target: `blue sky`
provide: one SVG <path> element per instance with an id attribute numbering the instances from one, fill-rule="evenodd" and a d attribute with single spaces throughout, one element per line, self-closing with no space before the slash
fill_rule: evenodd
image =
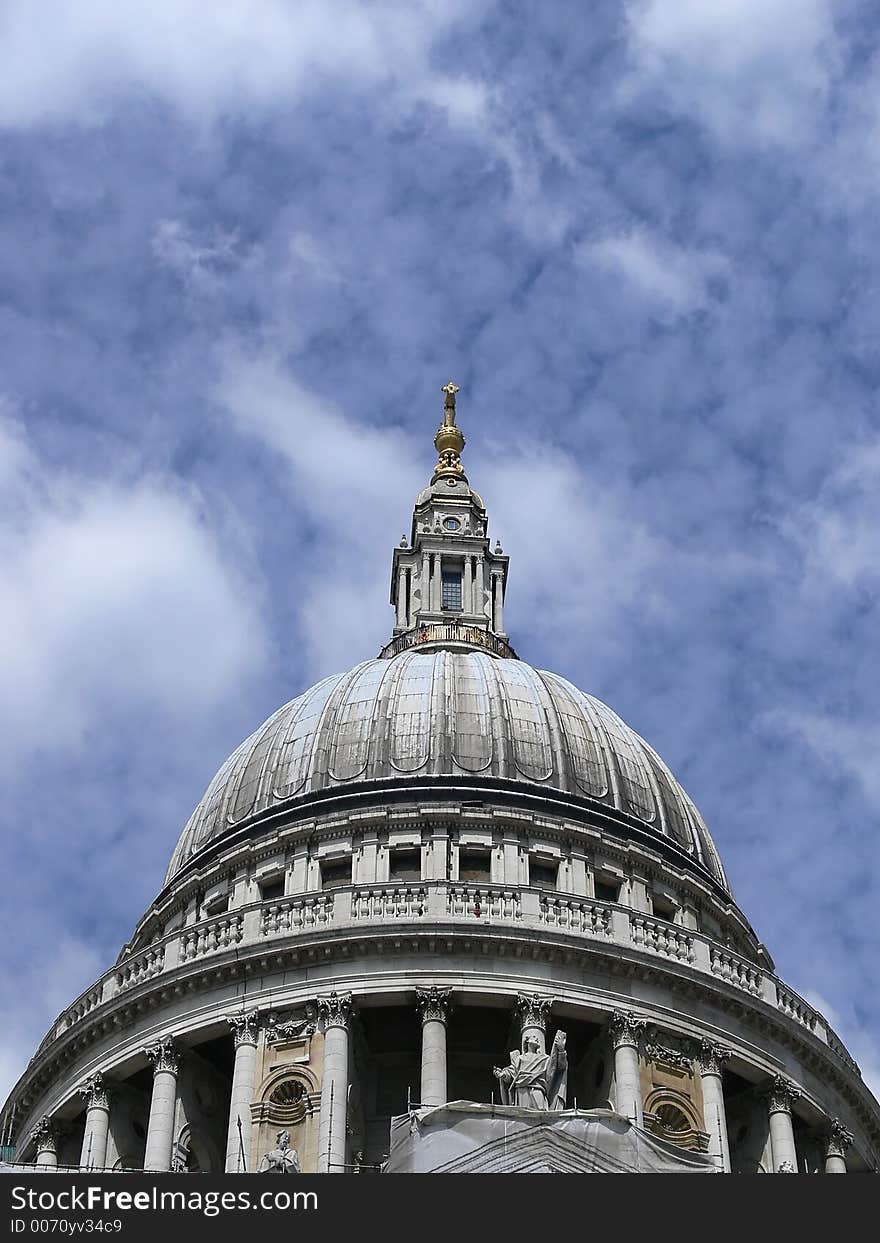
<path id="1" fill-rule="evenodd" d="M 54 0 L 50 14 L 26 0 L 5 0 L 0 13 L 0 675 L 3 808 L 0 1096 L 14 1082 L 53 1017 L 110 963 L 157 889 L 178 833 L 219 763 L 269 712 L 319 678 L 374 654 L 394 623 L 387 599 L 390 552 L 431 469 L 443 382 L 456 379 L 469 473 L 512 560 L 506 622 L 521 656 L 603 698 L 659 750 L 703 810 L 742 905 L 789 983 L 827 1012 L 877 1090 L 880 1085 L 878 591 L 880 587 L 880 232 L 880 20 L 868 0 L 614 0 L 603 3 L 286 3 L 281 0 Z"/>

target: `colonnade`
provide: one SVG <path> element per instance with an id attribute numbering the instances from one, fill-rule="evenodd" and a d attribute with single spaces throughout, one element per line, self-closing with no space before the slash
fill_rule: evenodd
<path id="1" fill-rule="evenodd" d="M 323 1071 L 318 1132 L 318 1173 L 343 1172 L 346 1168 L 346 1129 L 349 1088 L 350 1030 L 355 1010 L 351 993 L 333 993 L 317 999 L 317 1015 L 324 1034 Z M 260 1014 L 256 1009 L 227 1018 L 235 1048 L 225 1156 L 225 1172 L 252 1171 L 251 1106 L 255 1093 L 256 1054 L 260 1030 Z M 143 1169 L 157 1172 L 171 1170 L 181 1049 L 169 1035 L 143 1050 L 154 1070 Z M 447 1101 L 447 1036 L 451 991 L 432 986 L 416 990 L 416 1005 L 421 1023 L 420 1106 L 439 1106 Z M 616 1110 L 639 1128 L 644 1126 L 639 1053 L 646 1023 L 628 1011 L 615 1010 L 610 1016 L 607 1029 L 613 1054 Z M 722 1081 L 723 1064 L 731 1054 L 713 1041 L 700 1040 L 694 1061 L 699 1072 L 709 1153 L 720 1171 L 730 1172 L 731 1165 Z M 779 1074 L 764 1087 L 773 1173 L 798 1171 L 791 1107 L 800 1095 L 799 1088 Z M 80 1167 L 100 1170 L 106 1163 L 113 1086 L 101 1072 L 88 1077 L 79 1090 L 86 1107 Z M 528 1037 L 544 1053 L 552 998 L 534 994 L 519 994 L 515 1003 L 522 1045 Z M 825 1173 L 846 1173 L 846 1154 L 853 1138 L 841 1121 L 831 1119 L 822 1135 Z M 57 1167 L 59 1124 L 44 1116 L 33 1131 L 37 1166 Z"/>

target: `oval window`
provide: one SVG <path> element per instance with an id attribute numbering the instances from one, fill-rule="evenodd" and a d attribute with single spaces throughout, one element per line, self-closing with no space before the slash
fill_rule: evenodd
<path id="1" fill-rule="evenodd" d="M 443 521 L 443 525 L 447 530 L 454 531 L 459 529 L 461 525 L 459 519 L 452 517 L 446 517 Z"/>

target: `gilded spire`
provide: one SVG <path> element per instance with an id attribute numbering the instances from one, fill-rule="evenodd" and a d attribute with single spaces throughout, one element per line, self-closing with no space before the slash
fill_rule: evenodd
<path id="1" fill-rule="evenodd" d="M 460 389 L 450 380 L 441 390 L 444 394 L 444 404 L 443 421 L 434 438 L 434 444 L 438 453 L 438 462 L 431 482 L 442 476 L 450 475 L 465 478 L 460 455 L 465 443 L 465 437 L 456 424 L 456 394 Z"/>

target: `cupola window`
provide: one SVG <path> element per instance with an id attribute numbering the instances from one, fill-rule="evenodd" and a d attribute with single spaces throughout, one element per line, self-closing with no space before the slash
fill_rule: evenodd
<path id="1" fill-rule="evenodd" d="M 443 519 L 443 525 L 447 531 L 456 531 L 460 529 L 461 524 L 459 519 L 455 517 L 450 516 Z"/>
<path id="2" fill-rule="evenodd" d="M 447 610 L 453 610 L 462 611 L 462 576 L 460 570 L 452 570 L 442 569 L 442 609 Z"/>
<path id="3" fill-rule="evenodd" d="M 421 879 L 421 855 L 419 850 L 393 850 L 390 855 L 389 866 L 389 879 L 393 881 L 417 881 Z"/>
<path id="4" fill-rule="evenodd" d="M 263 901 L 275 900 L 284 897 L 285 885 L 284 877 L 276 875 L 262 880 L 259 884 L 260 896 Z"/>
<path id="5" fill-rule="evenodd" d="M 556 890 L 558 881 L 558 866 L 554 863 L 537 861 L 530 858 L 529 865 L 529 882 L 532 887 Z"/>
<path id="6" fill-rule="evenodd" d="M 594 882 L 595 896 L 597 900 L 615 903 L 618 902 L 620 893 L 620 884 L 614 881 L 600 877 L 596 877 Z"/>
<path id="7" fill-rule="evenodd" d="M 469 850 L 460 852 L 459 861 L 459 879 L 463 881 L 489 883 L 491 879 L 491 861 L 488 851 Z"/>
<path id="8" fill-rule="evenodd" d="M 322 861 L 320 865 L 321 879 L 321 886 L 324 890 L 346 886 L 352 883 L 352 866 L 350 857 L 342 860 Z"/>

